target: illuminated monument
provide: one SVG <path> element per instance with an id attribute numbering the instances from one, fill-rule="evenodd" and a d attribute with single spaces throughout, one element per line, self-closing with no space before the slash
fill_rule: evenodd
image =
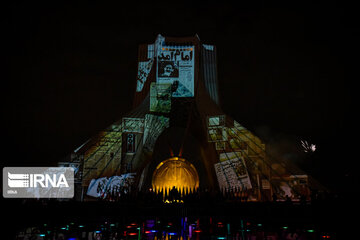
<path id="1" fill-rule="evenodd" d="M 61 164 L 71 164 L 76 167 L 77 192 L 81 192 L 81 199 L 89 199 L 102 196 L 106 192 L 131 184 L 140 192 L 151 188 L 158 192 L 175 186 L 182 194 L 198 188 L 224 191 L 230 189 L 248 193 L 249 200 L 258 201 L 269 200 L 275 192 L 279 199 L 287 195 L 294 199 L 309 193 L 309 178 L 295 168 L 286 165 L 281 160 L 270 157 L 263 142 L 238 122 L 225 114 L 219 106 L 217 74 L 216 46 L 201 43 L 198 36 L 179 38 L 158 36 L 153 44 L 144 44 L 139 46 L 137 81 L 133 109 L 120 120 L 89 140 L 73 152 L 70 162 Z"/>

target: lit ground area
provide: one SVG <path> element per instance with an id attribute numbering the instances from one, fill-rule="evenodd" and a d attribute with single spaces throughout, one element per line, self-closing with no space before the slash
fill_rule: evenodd
<path id="1" fill-rule="evenodd" d="M 348 225 L 349 220 L 345 216 L 351 211 L 351 206 L 338 199 L 326 199 L 303 203 L 297 202 L 245 202 L 223 201 L 215 202 L 203 199 L 186 203 L 169 204 L 161 202 L 146 202 L 133 200 L 125 202 L 68 202 L 46 201 L 13 201 L 7 205 L 12 206 L 13 214 L 8 216 L 9 230 L 12 235 L 10 239 L 112 239 L 343 239 L 343 234 L 348 233 L 352 230 Z"/>

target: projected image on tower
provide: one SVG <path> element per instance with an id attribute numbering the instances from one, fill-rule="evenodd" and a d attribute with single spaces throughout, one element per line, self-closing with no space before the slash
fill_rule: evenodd
<path id="1" fill-rule="evenodd" d="M 157 61 L 157 83 L 168 84 L 173 84 L 172 91 L 173 89 L 172 97 L 194 97 L 194 46 L 190 47 L 163 47 L 158 50 Z"/>
<path id="2" fill-rule="evenodd" d="M 160 77 L 167 78 L 178 78 L 179 76 L 179 70 L 178 68 L 179 64 L 178 62 L 170 61 L 159 61 L 158 65 L 159 67 L 159 71 L 158 76 Z"/>
<path id="3" fill-rule="evenodd" d="M 251 189 L 252 187 L 249 175 L 248 174 L 245 162 L 241 157 L 241 152 L 224 152 L 219 155 L 220 162 L 214 165 L 215 170 L 217 177 L 220 189 L 229 189 L 234 188 L 247 189 Z"/>
<path id="4" fill-rule="evenodd" d="M 150 61 L 140 62 L 139 61 L 138 66 L 137 81 L 136 92 L 141 92 L 145 83 L 147 80 L 149 74 L 153 65 L 153 59 L 148 60 Z"/>
<path id="5" fill-rule="evenodd" d="M 162 112 L 166 113 L 170 112 L 171 106 L 171 84 L 161 84 L 152 82 L 150 88 L 150 111 L 153 112 Z"/>

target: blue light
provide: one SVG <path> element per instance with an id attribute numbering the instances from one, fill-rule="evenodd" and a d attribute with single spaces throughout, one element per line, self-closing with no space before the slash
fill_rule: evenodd
<path id="1" fill-rule="evenodd" d="M 169 235 L 172 235 L 170 236 L 175 235 L 176 235 L 176 233 L 169 233 Z"/>
<path id="2" fill-rule="evenodd" d="M 156 230 L 152 230 L 149 232 L 155 233 L 158 231 Z"/>
<path id="3" fill-rule="evenodd" d="M 42 237 L 45 237 L 45 234 L 41 234 L 38 236 Z"/>
<path id="4" fill-rule="evenodd" d="M 224 237 L 219 237 L 216 239 L 227 239 Z"/>
<path id="5" fill-rule="evenodd" d="M 101 233 L 101 231 L 95 231 L 95 233 Z"/>
<path id="6" fill-rule="evenodd" d="M 67 240 L 76 240 L 76 238 L 70 238 Z"/>

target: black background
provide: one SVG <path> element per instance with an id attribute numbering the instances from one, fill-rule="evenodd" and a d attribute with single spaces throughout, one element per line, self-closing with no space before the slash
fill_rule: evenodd
<path id="1" fill-rule="evenodd" d="M 136 84 L 138 44 L 153 43 L 158 33 L 164 36 L 191 36 L 198 34 L 202 42 L 216 45 L 218 53 L 218 74 L 221 105 L 224 111 L 268 142 L 289 137 L 306 140 L 317 145 L 317 151 L 301 165 L 330 187 L 354 191 L 358 178 L 355 166 L 357 160 L 355 132 L 357 128 L 355 97 L 359 92 L 356 86 L 359 33 L 356 8 L 344 2 L 339 3 L 334 1 L 285 3 L 230 4 L 217 2 L 204 4 L 188 3 L 178 3 L 118 5 L 99 3 L 78 2 L 69 4 L 51 1 L 52 3 L 15 2 L 6 6 L 2 21 L 2 45 L 5 61 L 2 85 L 3 138 L 1 163 L 5 166 L 45 166 L 55 164 L 93 135 L 118 120 L 131 109 Z"/>

